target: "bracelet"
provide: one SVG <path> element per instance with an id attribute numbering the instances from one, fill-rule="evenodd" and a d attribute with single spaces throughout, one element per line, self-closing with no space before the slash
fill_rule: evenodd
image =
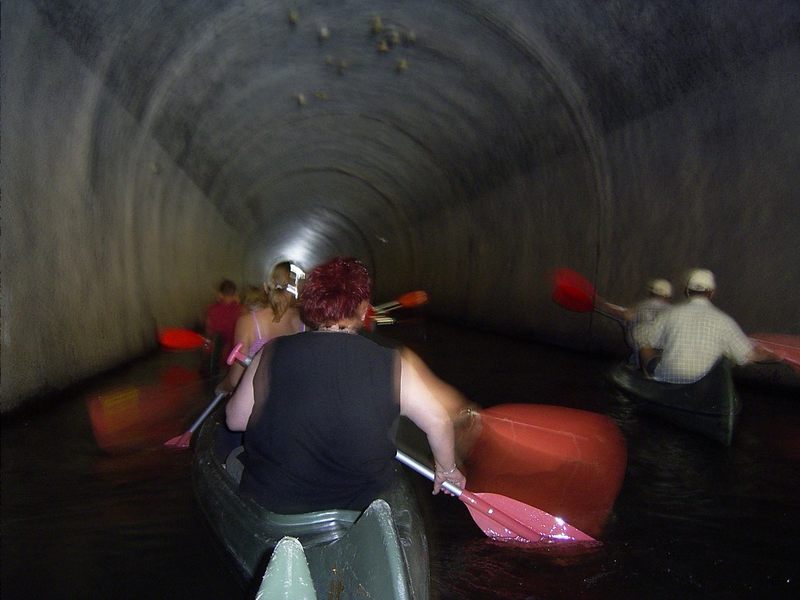
<path id="1" fill-rule="evenodd" d="M 458 469 L 456 463 L 454 463 L 452 468 L 446 471 L 438 469 L 437 468 L 437 473 L 442 475 L 447 476 L 454 474 Z M 438 462 L 437 465 L 438 467 Z"/>

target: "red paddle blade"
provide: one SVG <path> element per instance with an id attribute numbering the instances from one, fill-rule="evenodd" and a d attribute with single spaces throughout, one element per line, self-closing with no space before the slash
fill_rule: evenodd
<path id="1" fill-rule="evenodd" d="M 464 491 L 460 497 L 467 506 L 474 520 L 487 536 L 498 540 L 534 543 L 597 542 L 595 539 L 567 523 L 561 518 L 511 498 L 494 493 L 471 493 Z"/>
<path id="2" fill-rule="evenodd" d="M 800 368 L 800 336 L 783 334 L 776 334 L 758 333 L 752 335 L 750 339 L 767 350 L 780 357 L 783 361 L 788 363 L 797 369 Z"/>
<path id="3" fill-rule="evenodd" d="M 428 295 L 423 289 L 402 294 L 396 301 L 404 308 L 409 308 L 419 306 L 427 303 L 429 299 Z"/>
<path id="4" fill-rule="evenodd" d="M 596 295 L 596 291 L 590 282 L 580 274 L 568 268 L 561 268 L 556 271 L 554 277 L 554 284 L 552 297 L 555 302 L 566 309 L 577 312 L 589 312 L 593 310 Z"/>
<path id="5" fill-rule="evenodd" d="M 165 447 L 181 449 L 189 448 L 190 447 L 193 431 L 187 431 L 182 434 L 173 438 L 172 438 L 164 443 Z"/>
<path id="6" fill-rule="evenodd" d="M 159 342 L 163 348 L 170 350 L 194 350 L 202 348 L 207 340 L 201 335 L 191 330 L 175 328 L 161 329 L 158 335 Z"/>
<path id="7" fill-rule="evenodd" d="M 459 447 L 464 458 L 470 486 L 477 490 L 505 495 L 562 518 L 572 525 L 593 536 L 599 535 L 611 512 L 624 480 L 627 464 L 626 439 L 615 421 L 603 414 L 559 406 L 520 403 L 498 405 L 475 412 L 468 421 L 465 416 L 458 423 Z"/>
<path id="8" fill-rule="evenodd" d="M 414 291 L 405 293 L 395 300 L 373 306 L 372 310 L 377 314 L 388 312 L 402 307 L 406 308 L 410 308 L 424 304 L 428 302 L 428 296 L 426 292 L 421 290 Z"/>

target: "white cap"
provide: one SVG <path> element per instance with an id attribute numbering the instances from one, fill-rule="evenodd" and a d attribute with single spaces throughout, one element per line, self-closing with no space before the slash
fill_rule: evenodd
<path id="1" fill-rule="evenodd" d="M 669 281 L 662 279 L 654 279 L 649 281 L 647 289 L 651 293 L 664 298 L 671 298 L 673 293 L 672 287 Z"/>
<path id="2" fill-rule="evenodd" d="M 689 274 L 686 286 L 688 290 L 700 292 L 712 291 L 716 288 L 714 276 L 711 271 L 704 269 L 694 269 Z"/>

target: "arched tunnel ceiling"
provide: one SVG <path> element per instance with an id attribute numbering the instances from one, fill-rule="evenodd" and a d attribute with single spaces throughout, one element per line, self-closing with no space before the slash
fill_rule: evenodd
<path id="1" fill-rule="evenodd" d="M 602 2 L 498 2 L 426 1 L 382 2 L 147 1 L 133 2 L 37 0 L 38 11 L 217 206 L 229 222 L 251 240 L 305 237 L 312 246 L 336 245 L 331 240 L 343 235 L 364 248 L 387 240 L 406 245 L 414 224 L 430 213 L 471 201 L 480 191 L 569 151 L 593 155 L 598 134 L 655 109 L 709 78 L 721 76 L 735 64 L 751 61 L 796 34 L 798 6 L 783 2 Z M 589 160 L 602 172 L 601 158 Z"/>
<path id="2" fill-rule="evenodd" d="M 380 300 L 419 287 L 431 293 L 426 314 L 574 348 L 618 351 L 622 342 L 615 324 L 590 314 L 569 314 L 552 302 L 548 273 L 561 264 L 584 272 L 607 297 L 625 304 L 637 301 L 645 278 L 663 275 L 677 285 L 690 266 L 709 266 L 722 282 L 720 305 L 748 331 L 798 332 L 796 248 L 800 97 L 800 4 L 795 0 L 491 0 L 137 0 L 8 0 L 2 4 L 2 135 L 3 291 L 3 398 L 20 398 L 94 374 L 153 346 L 153 327 L 191 324 L 206 293 L 224 276 L 254 284 L 278 256 L 295 259 L 306 267 L 335 253 L 365 258 L 375 277 L 375 297 Z M 52 365 L 53 350 L 78 359 Z"/>

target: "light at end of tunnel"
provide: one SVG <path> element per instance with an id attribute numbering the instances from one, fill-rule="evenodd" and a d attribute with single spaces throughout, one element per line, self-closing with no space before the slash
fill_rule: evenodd
<path id="1" fill-rule="evenodd" d="M 280 254 L 283 259 L 288 261 L 294 265 L 301 267 L 306 269 L 310 267 L 313 260 L 308 246 L 304 241 L 299 240 L 283 248 Z M 265 272 L 269 272 L 277 261 L 273 260 L 266 265 Z"/>

